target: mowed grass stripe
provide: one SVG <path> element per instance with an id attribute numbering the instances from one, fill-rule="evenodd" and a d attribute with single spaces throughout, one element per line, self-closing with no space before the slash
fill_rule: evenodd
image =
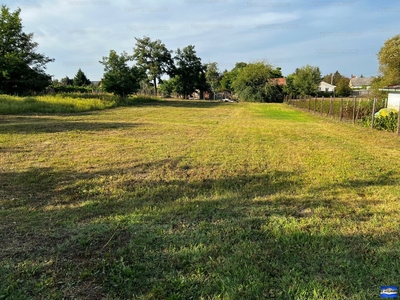
<path id="1" fill-rule="evenodd" d="M 393 135 L 314 116 L 281 104 L 234 104 L 171 100 L 139 103 L 135 106 L 75 115 L 3 116 L 0 126 L 0 240 L 0 296 L 21 299 L 63 298 L 114 299 L 367 299 L 379 297 L 379 285 L 397 284 L 399 265 L 399 162 L 400 140 Z"/>

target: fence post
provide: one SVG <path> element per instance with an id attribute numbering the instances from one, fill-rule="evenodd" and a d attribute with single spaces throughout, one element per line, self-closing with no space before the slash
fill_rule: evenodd
<path id="1" fill-rule="evenodd" d="M 341 98 L 340 105 L 340 116 L 339 117 L 341 122 L 343 119 L 343 98 Z"/>
<path id="2" fill-rule="evenodd" d="M 321 117 L 323 115 L 324 103 L 324 96 L 322 96 L 321 105 Z"/>
<path id="3" fill-rule="evenodd" d="M 333 99 L 331 95 L 330 97 L 329 109 L 327 115 L 328 116 L 332 116 L 332 108 L 333 102 L 332 104 Z"/>
<path id="4" fill-rule="evenodd" d="M 314 115 L 316 112 L 316 108 L 317 96 L 315 96 L 314 103 Z"/>
<path id="5" fill-rule="evenodd" d="M 353 102 L 353 124 L 355 124 L 356 118 L 355 120 L 356 116 L 356 97 L 354 97 Z"/>
<path id="6" fill-rule="evenodd" d="M 371 122 L 371 128 L 374 128 L 375 112 L 376 106 L 376 102 L 377 100 L 375 96 L 373 103 L 372 115 Z"/>
<path id="7" fill-rule="evenodd" d="M 308 103 L 308 110 L 310 113 L 311 109 L 311 96 L 309 96 Z"/>

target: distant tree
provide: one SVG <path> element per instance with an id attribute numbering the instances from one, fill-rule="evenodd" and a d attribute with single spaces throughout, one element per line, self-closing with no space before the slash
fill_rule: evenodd
<path id="1" fill-rule="evenodd" d="M 332 84 L 336 86 L 337 86 L 339 81 L 343 78 L 347 78 L 338 72 L 340 71 L 336 71 L 335 73 L 328 74 L 323 77 L 322 80 L 323 81 L 327 83 Z"/>
<path id="2" fill-rule="evenodd" d="M 234 67 L 231 71 L 227 71 L 223 73 L 222 77 L 220 80 L 221 87 L 223 90 L 227 90 L 232 92 L 234 90 L 232 84 L 232 83 L 238 74 L 239 70 L 240 70 L 246 66 L 247 66 L 247 63 L 243 62 L 237 62 Z"/>
<path id="3" fill-rule="evenodd" d="M 321 80 L 321 74 L 319 68 L 313 66 L 307 65 L 296 69 L 295 73 L 292 74 L 291 78 L 292 82 L 291 82 L 293 90 L 302 95 L 315 95 L 318 91 L 318 87 Z"/>
<path id="4" fill-rule="evenodd" d="M 387 98 L 388 94 L 388 92 L 386 91 L 381 91 L 379 90 L 386 86 L 389 85 L 385 83 L 385 79 L 383 76 L 379 76 L 375 78 L 374 78 L 371 84 L 371 92 L 373 96 L 380 98 Z"/>
<path id="5" fill-rule="evenodd" d="M 335 92 L 337 96 L 341 96 L 346 97 L 352 94 L 352 90 L 349 85 L 350 79 L 348 78 L 343 77 L 339 79 L 339 80 L 336 84 L 336 88 Z"/>
<path id="6" fill-rule="evenodd" d="M 76 86 L 87 86 L 91 84 L 91 82 L 86 76 L 83 71 L 79 68 L 79 69 L 73 80 L 73 84 Z"/>
<path id="7" fill-rule="evenodd" d="M 174 57 L 175 61 L 175 85 L 176 92 L 182 95 L 186 99 L 198 88 L 205 86 L 205 71 L 200 59 L 197 55 L 193 45 L 189 45 L 181 50 L 178 48 Z"/>
<path id="8" fill-rule="evenodd" d="M 283 90 L 284 94 L 289 95 L 295 95 L 299 94 L 299 90 L 297 88 L 294 83 L 295 75 L 296 74 L 291 74 L 286 77 L 286 84 L 287 85 L 283 86 Z"/>
<path id="9" fill-rule="evenodd" d="M 121 97 L 125 97 L 138 91 L 140 87 L 140 82 L 145 76 L 144 71 L 135 65 L 131 67 L 128 66 L 127 62 L 131 61 L 132 57 L 128 55 L 124 51 L 120 56 L 112 49 L 108 57 L 103 57 L 100 63 L 104 65 L 104 73 L 102 83 L 103 88 L 106 92 L 110 92 Z"/>
<path id="10" fill-rule="evenodd" d="M 172 78 L 168 80 L 162 80 L 162 81 L 159 85 L 159 90 L 163 95 L 165 97 L 171 97 L 171 96 L 175 89 L 175 84 Z"/>
<path id="11" fill-rule="evenodd" d="M 220 74 L 218 68 L 218 64 L 215 62 L 210 63 L 206 64 L 206 70 L 205 75 L 207 82 L 210 86 L 214 95 L 214 101 L 215 99 L 215 93 L 218 89 L 220 86 Z"/>
<path id="12" fill-rule="evenodd" d="M 67 75 L 66 77 L 61 79 L 60 82 L 60 84 L 65 86 L 69 85 L 73 85 L 73 79 L 70 79 Z"/>
<path id="13" fill-rule="evenodd" d="M 153 83 L 154 89 L 154 93 L 157 94 L 157 79 L 160 80 L 163 74 L 173 75 L 173 68 L 172 51 L 169 51 L 163 43 L 159 40 L 152 41 L 149 37 L 145 37 L 141 38 L 136 38 L 136 46 L 134 50 L 133 58 L 137 61 L 137 65 L 145 69 L 150 79 Z"/>
<path id="14" fill-rule="evenodd" d="M 280 67 L 277 67 L 271 71 L 271 78 L 281 78 L 283 77 L 282 72 Z"/>
<path id="15" fill-rule="evenodd" d="M 388 85 L 400 84 L 400 35 L 396 35 L 385 42 L 383 46 L 380 50 L 378 54 L 379 70 L 382 75 L 383 79 L 381 84 Z"/>
<path id="16" fill-rule="evenodd" d="M 263 62 L 257 62 L 248 64 L 239 70 L 232 83 L 235 92 L 241 100 L 252 102 L 281 102 L 282 89 L 272 80 L 280 71 L 275 69 L 270 65 Z"/>
<path id="17" fill-rule="evenodd" d="M 26 34 L 22 30 L 22 21 L 20 17 L 21 8 L 11 13 L 7 6 L 2 4 L 0 18 L 0 92 L 10 94 L 23 94 L 31 92 L 38 92 L 42 91 L 51 84 L 51 76 L 45 73 L 46 64 L 55 60 L 49 58 L 42 54 L 34 52 L 38 45 L 33 39 L 33 33 Z"/>

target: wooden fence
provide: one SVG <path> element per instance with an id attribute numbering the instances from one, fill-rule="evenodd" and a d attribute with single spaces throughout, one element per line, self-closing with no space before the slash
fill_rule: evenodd
<path id="1" fill-rule="evenodd" d="M 314 114 L 338 119 L 341 121 L 352 121 L 354 124 L 363 120 L 368 119 L 371 121 L 371 128 L 374 128 L 375 113 L 381 109 L 387 107 L 387 99 L 379 99 L 375 98 L 371 99 L 353 97 L 351 98 L 336 98 L 335 96 L 318 98 L 317 97 L 291 96 L 286 96 L 284 102 L 295 107 L 302 109 Z M 397 134 L 400 135 L 400 113 L 399 117 Z"/>

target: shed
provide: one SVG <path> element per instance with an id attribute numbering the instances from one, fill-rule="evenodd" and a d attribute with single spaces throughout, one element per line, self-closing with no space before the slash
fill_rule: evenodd
<path id="1" fill-rule="evenodd" d="M 393 86 L 388 86 L 381 89 L 379 90 L 382 91 L 388 91 L 388 101 L 387 108 L 392 108 L 397 110 L 398 111 L 399 111 L 400 103 L 400 85 L 391 85 Z"/>
<path id="2" fill-rule="evenodd" d="M 318 87 L 318 91 L 327 92 L 329 92 L 333 93 L 335 91 L 336 87 L 335 85 L 332 85 L 323 81 L 321 82 L 320 83 Z"/>

